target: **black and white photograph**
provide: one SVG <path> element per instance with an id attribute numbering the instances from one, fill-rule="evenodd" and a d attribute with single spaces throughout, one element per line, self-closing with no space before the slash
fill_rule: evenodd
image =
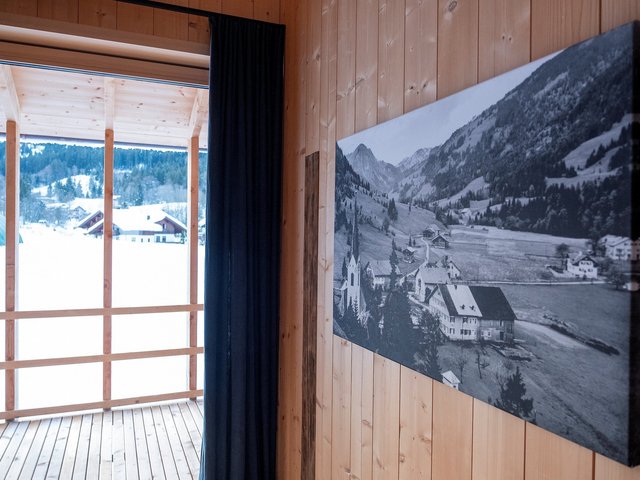
<path id="1" fill-rule="evenodd" d="M 634 24 L 628 24 L 337 142 L 335 163 L 334 332 L 342 337 L 463 392 L 622 463 L 629 463 L 631 308 L 640 286 L 640 244 L 633 222 L 632 196 L 633 142 L 638 140 L 640 112 L 633 110 Z"/>

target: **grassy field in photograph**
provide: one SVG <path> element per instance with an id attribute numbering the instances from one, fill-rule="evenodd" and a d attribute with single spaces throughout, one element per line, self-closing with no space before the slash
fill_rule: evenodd
<path id="1" fill-rule="evenodd" d="M 493 402 L 499 395 L 498 377 L 512 373 L 519 366 L 527 388 L 527 396 L 533 398 L 536 424 L 613 456 L 622 455 L 619 446 L 626 444 L 629 347 L 628 343 L 629 317 L 629 293 L 614 290 L 604 285 L 548 286 L 533 286 L 513 285 L 502 287 L 520 320 L 515 323 L 515 335 L 519 346 L 534 356 L 531 361 L 508 360 L 490 345 L 482 349 L 478 345 L 449 342 L 438 349 L 442 371 L 451 370 L 462 379 L 461 390 L 485 401 Z M 547 326 L 550 314 L 570 324 L 583 336 L 600 339 L 619 350 L 619 355 L 608 355 Z M 476 352 L 480 352 L 480 362 L 483 368 L 478 368 Z"/>

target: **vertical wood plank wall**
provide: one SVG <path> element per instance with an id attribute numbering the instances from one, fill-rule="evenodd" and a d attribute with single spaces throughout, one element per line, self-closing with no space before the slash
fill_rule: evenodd
<path id="1" fill-rule="evenodd" d="M 311 432 L 300 431 L 300 393 L 293 381 L 299 361 L 302 329 L 298 287 L 302 262 L 301 211 L 304 197 L 301 169 L 305 155 L 320 149 L 320 228 L 326 235 L 319 239 L 319 258 L 316 415 L 316 479 L 373 480 L 544 480 L 640 480 L 640 469 L 631 470 L 455 391 L 333 335 L 331 320 L 332 308 L 334 141 L 493 77 L 546 54 L 640 16 L 636 0 L 281 0 L 281 21 L 287 25 L 285 181 L 283 288 L 281 407 L 279 457 L 281 479 L 305 479 L 298 462 L 300 438 Z"/>
<path id="2" fill-rule="evenodd" d="M 302 427 L 304 192 L 304 156 L 320 151 L 319 229 L 318 254 L 315 479 L 544 480 L 640 480 L 640 469 L 631 470 L 457 392 L 332 335 L 334 143 L 338 139 L 409 111 L 627 21 L 640 18 L 640 0 L 164 0 L 177 4 L 286 24 L 285 157 L 283 203 L 283 236 L 278 451 L 278 479 L 304 480 L 301 458 L 302 439 L 308 434 Z M 203 43 L 208 43 L 208 23 L 200 18 L 127 5 L 113 0 L 0 0 L 0 11 Z"/>

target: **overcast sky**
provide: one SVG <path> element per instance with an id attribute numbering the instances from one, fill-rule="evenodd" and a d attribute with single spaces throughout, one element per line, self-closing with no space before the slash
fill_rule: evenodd
<path id="1" fill-rule="evenodd" d="M 341 140 L 337 141 L 345 155 L 351 153 L 361 142 L 370 148 L 378 159 L 395 165 L 421 148 L 438 146 L 446 141 L 452 133 L 501 99 L 510 91 L 525 80 L 536 68 L 556 55 L 554 54 L 534 62 L 429 105 Z"/>

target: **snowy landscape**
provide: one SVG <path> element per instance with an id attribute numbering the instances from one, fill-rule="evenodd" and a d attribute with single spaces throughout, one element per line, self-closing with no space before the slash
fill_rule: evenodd
<path id="1" fill-rule="evenodd" d="M 336 177 L 334 265 L 334 331 L 341 336 L 564 437 L 625 463 L 628 459 L 630 330 L 631 300 L 639 288 L 640 240 L 632 224 L 631 201 L 632 138 L 637 139 L 640 117 L 632 109 L 632 28 L 625 26 L 338 142 L 336 149 Z"/>
<path id="2" fill-rule="evenodd" d="M 20 238 L 19 251 L 18 306 L 21 311 L 102 307 L 103 248 L 101 224 L 103 206 L 102 149 L 85 145 L 41 143 L 23 143 L 21 153 Z M 188 304 L 188 256 L 186 240 L 186 152 L 134 149 L 116 149 L 115 166 L 113 268 L 113 307 Z M 102 354 L 102 317 L 27 319 L 17 321 L 17 359 L 25 359 Z M 32 408 L 102 400 L 102 364 L 22 369 L 17 375 L 17 408 Z M 186 347 L 188 344 L 188 313 L 183 313 L 113 316 L 113 353 Z M 164 358 L 113 362 L 112 397 L 119 398 L 187 390 L 188 357 Z M 4 288 L 5 239 L 4 234 L 4 164 L 2 160 L 2 190 L 0 197 L 0 288 Z M 198 301 L 203 303 L 204 271 L 204 220 L 200 221 Z M 200 196 L 204 199 L 206 166 L 203 160 Z M 202 356 L 199 356 L 198 388 L 202 388 Z M 4 329 L 0 329 L 0 355 L 4 356 Z M 0 380 L 0 402 L 4 402 L 4 381 Z M 200 344 L 202 340 L 202 313 L 198 323 Z M 199 218 L 204 219 L 204 205 L 202 201 Z M 4 144 L 0 142 L 0 154 L 4 158 Z M 0 299 L 0 308 L 4 308 L 4 294 Z"/>

